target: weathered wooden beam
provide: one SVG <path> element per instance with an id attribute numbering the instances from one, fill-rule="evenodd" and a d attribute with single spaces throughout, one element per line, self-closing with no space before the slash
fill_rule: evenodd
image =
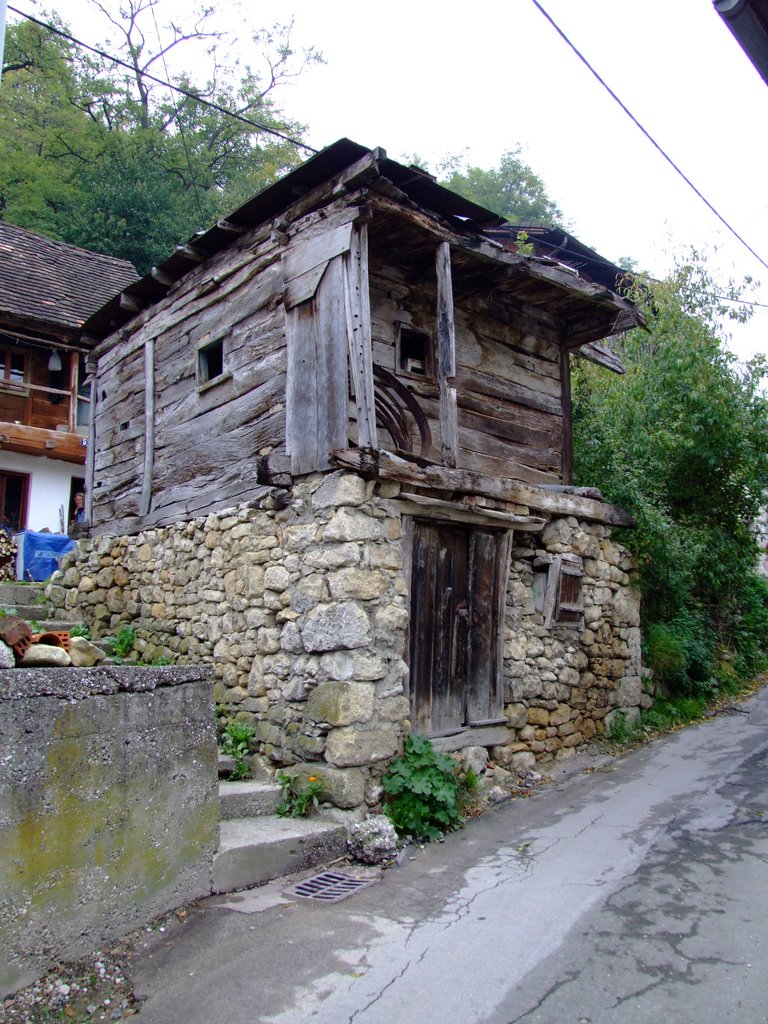
<path id="1" fill-rule="evenodd" d="M 202 263 L 206 260 L 207 256 L 187 243 L 188 244 L 180 244 L 175 246 L 175 253 L 194 263 Z"/>
<path id="2" fill-rule="evenodd" d="M 562 349 L 560 357 L 562 423 L 561 473 L 564 484 L 572 484 L 573 474 L 573 427 L 572 418 L 570 354 L 567 349 Z"/>
<path id="3" fill-rule="evenodd" d="M 420 515 L 471 524 L 495 526 L 506 526 L 520 532 L 540 532 L 546 524 L 545 518 L 508 512 L 460 502 L 454 502 L 425 495 L 403 491 L 394 503 L 403 512 L 412 514 L 414 510 L 408 506 L 416 506 Z"/>
<path id="4" fill-rule="evenodd" d="M 592 342 L 582 346 L 577 350 L 579 355 L 596 364 L 604 367 L 618 374 L 626 374 L 626 366 L 618 355 L 609 347 L 601 342 Z"/>
<path id="5" fill-rule="evenodd" d="M 245 233 L 249 230 L 247 227 L 237 224 L 227 219 L 221 219 L 217 221 L 215 226 L 220 230 L 239 236 Z"/>
<path id="6" fill-rule="evenodd" d="M 368 223 L 361 223 L 354 227 L 349 251 L 344 256 L 345 274 L 344 279 L 345 308 L 351 379 L 355 398 L 358 432 L 358 442 L 361 447 L 377 448 L 377 436 L 373 374 L 370 303 L 368 271 Z"/>
<path id="7" fill-rule="evenodd" d="M 145 419 L 144 442 L 144 454 L 140 514 L 144 516 L 148 515 L 151 507 L 154 463 L 155 431 L 155 378 L 154 337 L 148 337 L 145 343 L 144 352 L 144 415 Z"/>
<path id="8" fill-rule="evenodd" d="M 145 307 L 141 301 L 135 297 L 122 292 L 119 296 L 118 300 L 120 308 L 132 313 L 136 313 L 142 311 Z"/>
<path id="9" fill-rule="evenodd" d="M 96 358 L 92 354 L 87 357 L 86 367 L 89 378 L 90 398 L 90 413 L 86 454 L 85 513 L 85 520 L 87 524 L 93 524 L 93 512 L 95 477 L 94 467 L 95 463 L 96 441 L 96 421 L 98 401 L 98 397 L 95 378 L 97 366 Z"/>
<path id="10" fill-rule="evenodd" d="M 174 284 L 176 279 L 161 270 L 157 267 L 152 267 L 150 273 L 153 280 L 165 287 L 170 287 Z"/>
<path id="11" fill-rule="evenodd" d="M 611 525 L 630 527 L 635 525 L 633 517 L 617 507 L 577 495 L 549 490 L 510 479 L 486 476 L 465 470 L 409 461 L 382 449 L 347 448 L 332 452 L 331 461 L 337 467 L 357 472 L 366 479 L 390 479 L 419 486 L 458 493 L 483 495 L 556 515 L 569 515 Z"/>
<path id="12" fill-rule="evenodd" d="M 437 300 L 437 366 L 440 395 L 440 415 L 443 464 L 449 467 L 456 467 L 458 459 L 458 437 L 456 379 L 456 350 L 451 267 L 450 244 L 445 241 L 439 243 L 436 251 Z"/>

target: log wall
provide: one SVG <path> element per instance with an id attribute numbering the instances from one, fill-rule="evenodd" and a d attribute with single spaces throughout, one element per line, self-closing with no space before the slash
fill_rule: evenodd
<path id="1" fill-rule="evenodd" d="M 284 449 L 286 352 L 280 249 L 267 229 L 248 236 L 185 278 L 144 323 L 142 318 L 99 358 L 95 446 L 94 524 L 97 532 L 131 532 L 138 526 L 168 523 L 215 508 L 226 507 L 252 497 L 256 491 L 256 457 Z M 216 380 L 197 386 L 198 349 L 221 340 L 223 347 L 224 372 Z M 150 409 L 155 423 L 147 422 Z"/>
<path id="2" fill-rule="evenodd" d="M 456 358 L 456 390 L 458 421 L 458 467 L 493 476 L 513 477 L 531 483 L 553 483 L 562 480 L 563 424 L 560 348 L 556 343 L 515 324 L 515 311 L 508 310 L 502 315 L 480 300 L 461 298 L 461 270 L 453 269 Z M 373 360 L 395 375 L 417 398 L 428 419 L 433 441 L 428 458 L 441 462 L 440 393 L 436 380 L 403 372 L 397 364 L 397 336 L 401 327 L 424 331 L 435 344 L 437 295 L 434 271 L 426 267 L 419 278 L 405 273 L 374 249 L 370 254 Z M 391 439 L 382 433 L 381 446 L 394 450 Z"/>

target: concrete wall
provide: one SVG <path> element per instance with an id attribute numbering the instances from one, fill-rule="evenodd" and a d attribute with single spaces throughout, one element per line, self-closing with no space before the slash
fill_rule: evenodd
<path id="1" fill-rule="evenodd" d="M 218 840 L 217 759 L 212 683 L 207 668 L 19 669 L 0 671 L 0 920 L 0 995 L 14 990 L 40 974 L 53 958 L 78 956 L 141 925 L 151 917 L 209 892 L 211 864 Z"/>

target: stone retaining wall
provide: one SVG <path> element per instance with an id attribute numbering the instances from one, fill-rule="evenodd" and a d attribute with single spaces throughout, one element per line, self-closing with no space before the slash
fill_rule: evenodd
<path id="1" fill-rule="evenodd" d="M 150 918 L 210 892 L 212 860 L 218 843 L 217 757 L 209 668 L 111 668 L 0 670 L 0 934 L 0 997 L 33 980 L 58 958 L 73 959 L 144 924 Z"/>
<path id="2" fill-rule="evenodd" d="M 229 715 L 254 723 L 261 753 L 273 763 L 318 775 L 325 783 L 325 798 L 345 809 L 376 805 L 382 793 L 376 779 L 410 728 L 406 656 L 408 600 L 403 537 L 404 523 L 396 484 L 366 482 L 354 474 L 336 473 L 305 478 L 289 492 L 276 490 L 259 504 L 132 536 L 83 541 L 54 577 L 48 595 L 62 615 L 76 607 L 98 637 L 130 623 L 137 631 L 139 652 L 146 661 L 162 655 L 179 663 L 212 662 L 216 677 L 216 699 Z M 487 744 L 500 764 L 516 767 L 564 756 L 600 729 L 607 713 L 619 706 L 636 710 L 640 702 L 638 604 L 630 585 L 628 553 L 611 542 L 606 527 L 565 519 L 550 523 L 543 534 L 516 534 L 509 580 L 504 640 L 505 705 L 509 728 L 465 738 L 468 745 Z M 586 629 L 567 626 L 545 627 L 535 604 L 534 558 L 568 549 L 583 554 Z"/>

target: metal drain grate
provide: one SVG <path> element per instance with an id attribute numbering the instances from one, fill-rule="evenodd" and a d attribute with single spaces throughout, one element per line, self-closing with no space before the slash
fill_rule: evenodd
<path id="1" fill-rule="evenodd" d="M 336 872 L 326 871 L 298 883 L 292 887 L 285 890 L 284 894 L 329 903 L 336 903 L 357 891 L 374 883 L 377 878 L 356 878 Z"/>

